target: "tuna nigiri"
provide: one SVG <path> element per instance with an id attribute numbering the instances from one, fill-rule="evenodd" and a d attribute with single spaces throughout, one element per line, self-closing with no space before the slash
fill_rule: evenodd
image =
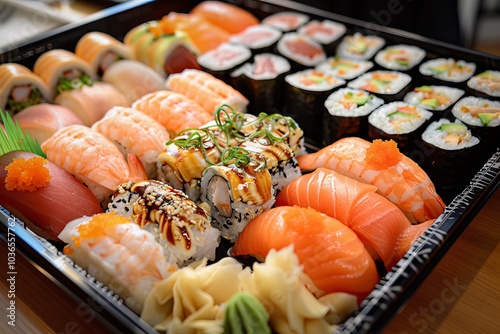
<path id="1" fill-rule="evenodd" d="M 186 129 L 193 128 L 198 128 L 213 120 L 213 116 L 194 101 L 181 94 L 174 92 L 164 90 L 160 90 L 146 95 L 133 103 L 132 108 L 139 110 L 160 123 L 174 134 L 176 134 Z"/>
<path id="2" fill-rule="evenodd" d="M 186 97 L 195 101 L 211 114 L 213 114 L 224 104 L 229 105 L 235 112 L 245 112 L 249 101 L 239 92 L 229 85 L 209 74 L 198 70 L 188 69 L 178 74 L 174 74 L 169 76 L 166 83 L 168 89 L 172 90 L 185 95 Z"/>
<path id="3" fill-rule="evenodd" d="M 218 1 L 203 1 L 191 10 L 190 14 L 200 15 L 201 16 L 213 24 L 227 31 L 232 34 L 238 33 L 251 26 L 258 24 L 259 20 L 249 12 L 241 8 L 234 5 Z"/>
<path id="4" fill-rule="evenodd" d="M 372 250 L 377 253 L 376 258 L 380 257 L 389 271 L 410 248 L 418 237 L 432 224 L 434 220 L 430 220 L 422 224 L 412 225 L 405 215 L 398 207 L 382 196 L 376 193 L 377 187 L 360 182 L 331 170 L 324 168 L 319 168 L 312 173 L 304 175 L 287 185 L 277 197 L 276 206 L 284 206 L 297 205 L 301 207 L 310 207 L 337 219 L 355 232 L 367 249 Z"/>
<path id="5" fill-rule="evenodd" d="M 155 178 L 157 174 L 157 167 L 158 155 L 163 149 L 170 138 L 168 133 L 164 126 L 152 118 L 137 110 L 118 106 L 109 110 L 101 120 L 93 124 L 92 129 L 102 134 L 115 143 L 127 153 L 132 153 L 137 156 L 143 165 L 149 178 Z"/>
<path id="6" fill-rule="evenodd" d="M 139 181 L 147 179 L 144 169 L 142 165 L 135 155 L 129 154 L 129 163 L 126 162 L 118 147 L 98 132 L 94 131 L 87 127 L 79 125 L 74 125 L 61 129 L 42 144 L 42 149 L 46 154 L 48 159 L 74 176 L 87 185 L 101 202 L 114 192 L 120 184 L 130 181 Z"/>
<path id="7" fill-rule="evenodd" d="M 371 291 L 379 279 L 375 263 L 362 243 L 352 230 L 337 220 L 310 208 L 290 207 L 283 206 L 265 211 L 250 222 L 241 233 L 231 251 L 232 256 L 249 255 L 257 255 L 264 258 L 272 248 L 278 250 L 294 243 L 294 251 L 307 274 L 318 288 L 326 293 L 337 292 L 345 292 L 365 296 Z"/>
<path id="8" fill-rule="evenodd" d="M 437 218 L 444 210 L 445 204 L 436 192 L 435 186 L 424 171 L 412 160 L 400 153 L 395 142 L 376 140 L 372 143 L 359 138 L 349 137 L 340 140 L 322 149 L 318 152 L 297 157 L 300 168 L 305 171 L 310 171 L 320 167 L 325 167 L 333 170 L 362 182 L 376 186 L 379 193 L 401 208 L 409 217 L 412 221 L 421 222 Z"/>

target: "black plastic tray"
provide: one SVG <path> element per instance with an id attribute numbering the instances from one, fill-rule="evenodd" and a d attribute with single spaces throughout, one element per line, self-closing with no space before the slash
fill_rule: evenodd
<path id="1" fill-rule="evenodd" d="M 445 211 L 419 239 L 393 270 L 383 277 L 355 314 L 337 329 L 337 333 L 364 333 L 381 331 L 411 296 L 500 185 L 500 151 L 492 154 L 464 188 L 448 194 L 449 200 Z M 72 297 L 94 309 L 100 321 L 115 332 L 128 333 L 157 333 L 123 304 L 122 300 L 66 257 L 53 245 L 25 227 L 24 223 L 0 206 L 0 232 L 5 238 L 9 232 L 16 234 L 16 249 L 28 258 L 35 267 L 57 284 Z M 172 11 L 186 13 L 201 1 L 185 0 L 181 2 L 140 0 L 120 4 L 97 13 L 79 22 L 58 28 L 0 55 L 0 63 L 15 62 L 31 68 L 39 55 L 50 49 L 61 48 L 73 51 L 77 41 L 85 32 L 96 31 L 105 32 L 121 40 L 130 29 L 149 20 L 158 19 Z M 476 62 L 478 73 L 486 69 L 500 70 L 500 58 L 483 53 L 436 41 L 406 32 L 366 23 L 289 1 L 242 0 L 232 2 L 252 12 L 260 19 L 282 10 L 292 10 L 307 13 L 312 18 L 328 18 L 345 24 L 350 32 L 358 31 L 377 34 L 392 44 L 404 43 L 419 46 L 427 51 L 427 58 L 448 57 Z"/>

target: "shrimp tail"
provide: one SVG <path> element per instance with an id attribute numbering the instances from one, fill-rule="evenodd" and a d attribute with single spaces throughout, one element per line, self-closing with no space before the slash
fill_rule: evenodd
<path id="1" fill-rule="evenodd" d="M 129 153 L 127 157 L 127 161 L 129 166 L 130 172 L 130 181 L 134 182 L 138 182 L 143 181 L 148 179 L 143 165 L 139 159 L 135 154 Z"/>

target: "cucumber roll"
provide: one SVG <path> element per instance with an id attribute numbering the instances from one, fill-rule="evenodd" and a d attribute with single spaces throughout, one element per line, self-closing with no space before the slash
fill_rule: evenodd
<path id="1" fill-rule="evenodd" d="M 304 24 L 309 21 L 309 17 L 307 15 L 300 13 L 287 11 L 283 11 L 269 16 L 263 19 L 261 23 L 265 25 L 271 26 L 276 28 L 284 32 L 290 32 L 295 30 Z"/>
<path id="2" fill-rule="evenodd" d="M 208 215 L 202 207 L 197 205 L 192 201 L 182 191 L 176 190 L 163 182 L 151 180 L 134 183 L 130 182 L 120 185 L 112 197 L 112 201 L 108 206 L 108 210 L 128 218 L 155 236 L 155 240 L 163 246 L 163 251 L 167 260 L 182 265 L 189 261 L 199 260 L 204 257 L 215 260 L 215 251 L 219 243 L 219 231 L 211 226 Z"/>
<path id="3" fill-rule="evenodd" d="M 444 192 L 455 189 L 462 189 L 476 172 L 479 166 L 477 159 L 471 159 L 467 157 L 477 156 L 480 139 L 474 136 L 464 123 L 458 120 L 452 122 L 447 119 L 441 119 L 431 123 L 423 133 L 422 138 L 425 148 L 424 147 L 425 159 L 424 168 L 434 182 L 438 189 Z"/>
<path id="4" fill-rule="evenodd" d="M 344 80 L 337 78 L 326 72 L 321 72 L 311 69 L 291 74 L 285 77 L 285 101 L 286 113 L 294 118 L 308 136 L 307 140 L 314 145 L 320 145 L 322 141 L 322 127 L 320 126 L 322 119 L 322 114 L 317 111 L 323 109 L 325 100 L 332 93 L 334 89 L 345 84 Z"/>
<path id="5" fill-rule="evenodd" d="M 431 78 L 438 79 L 448 83 L 448 85 L 462 83 L 471 77 L 474 73 L 476 69 L 476 64 L 466 62 L 463 60 L 456 60 L 452 58 L 436 58 L 428 61 L 419 66 L 419 72 L 427 82 L 432 82 Z"/>
<path id="6" fill-rule="evenodd" d="M 321 71 L 321 72 L 326 71 L 337 77 L 341 78 L 345 80 L 350 80 L 355 78 L 366 72 L 368 70 L 373 67 L 373 63 L 369 61 L 358 60 L 352 59 L 342 58 L 338 56 L 333 56 L 335 57 L 330 57 L 323 62 L 316 66 L 316 70 Z"/>
<path id="7" fill-rule="evenodd" d="M 250 102 L 248 109 L 249 113 L 256 115 L 262 112 L 271 113 L 282 109 L 283 105 L 284 78 L 290 71 L 291 67 L 288 61 L 283 57 L 269 53 L 255 55 L 253 63 L 247 63 L 242 66 L 231 73 L 231 80 L 233 87 L 247 97 Z"/>
<path id="8" fill-rule="evenodd" d="M 210 211 L 212 218 L 212 224 L 221 231 L 222 236 L 234 243 L 245 226 L 256 216 L 266 210 L 271 208 L 275 201 L 273 194 L 271 175 L 268 170 L 252 162 L 243 167 L 238 167 L 235 163 L 215 165 L 206 169 L 201 180 L 202 201 L 210 205 Z"/>
<path id="9" fill-rule="evenodd" d="M 379 65 L 387 69 L 401 71 L 407 71 L 412 69 L 424 59 L 426 52 L 422 49 L 414 46 L 404 45 L 392 45 L 380 51 L 379 51 L 375 57 L 375 62 Z"/>
<path id="10" fill-rule="evenodd" d="M 330 95 L 324 103 L 323 128 L 323 145 L 327 146 L 339 139 L 353 136 L 367 139 L 368 125 L 368 116 L 372 111 L 381 106 L 385 101 L 365 91 L 349 88 L 345 88 L 336 91 Z"/>
<path id="11" fill-rule="evenodd" d="M 385 44 L 385 40 L 377 36 L 369 35 L 365 36 L 360 33 L 355 33 L 354 35 L 346 36 L 339 45 L 337 49 L 337 53 L 340 57 L 347 58 L 364 60 L 368 60 L 374 56 Z"/>
<path id="12" fill-rule="evenodd" d="M 439 119 L 448 116 L 451 112 L 452 105 L 458 101 L 462 97 L 465 92 L 461 89 L 444 86 L 421 86 L 416 88 L 405 96 L 404 101 L 408 103 L 433 112 L 433 119 Z"/>
<path id="13" fill-rule="evenodd" d="M 246 46 L 227 43 L 222 43 L 216 48 L 206 52 L 198 57 L 197 58 L 198 63 L 204 71 L 225 82 L 230 84 L 230 73 L 251 58 L 251 51 Z"/>
<path id="14" fill-rule="evenodd" d="M 377 96 L 381 97 L 386 102 L 401 101 L 410 87 L 411 77 L 407 74 L 395 71 L 372 71 L 374 72 L 369 72 L 362 75 L 356 79 L 348 83 L 348 87 L 365 90 L 372 93 Z"/>
<path id="15" fill-rule="evenodd" d="M 322 45 L 327 54 L 330 53 L 334 53 L 339 41 L 340 37 L 344 35 L 346 31 L 345 25 L 329 20 L 318 21 L 316 20 L 312 20 L 298 29 L 298 33 L 309 37 Z"/>
<path id="16" fill-rule="evenodd" d="M 420 135 L 423 131 L 423 125 L 432 117 L 432 113 L 428 111 L 406 103 L 398 101 L 387 104 L 380 107 L 371 113 L 368 119 L 369 125 L 369 129 L 368 133 L 370 140 L 377 139 L 392 139 L 396 141 L 402 153 L 413 159 L 418 163 L 422 163 L 413 157 L 417 157 L 416 144 L 420 139 Z"/>
<path id="17" fill-rule="evenodd" d="M 258 25 L 250 26 L 240 33 L 231 35 L 230 42 L 234 44 L 243 45 L 247 47 L 251 50 L 253 55 L 261 53 L 272 52 L 276 44 L 281 37 L 283 33 L 278 29 L 270 26 L 259 24 Z"/>
<path id="18" fill-rule="evenodd" d="M 477 134 L 481 138 L 482 144 L 482 152 L 486 155 L 490 155 L 500 147 L 500 102 L 482 98 L 472 97 L 465 97 L 458 101 L 452 109 L 452 115 L 470 127 L 473 133 Z"/>
<path id="19" fill-rule="evenodd" d="M 277 50 L 280 54 L 288 59 L 291 63 L 293 69 L 298 70 L 315 66 L 322 62 L 326 59 L 326 54 L 321 45 L 310 38 L 296 33 L 287 33 L 282 36 L 277 45 Z"/>
<path id="20" fill-rule="evenodd" d="M 500 71 L 487 70 L 475 76 L 468 80 L 467 85 L 470 90 L 472 94 L 477 95 L 481 97 L 495 97 L 500 98 Z"/>

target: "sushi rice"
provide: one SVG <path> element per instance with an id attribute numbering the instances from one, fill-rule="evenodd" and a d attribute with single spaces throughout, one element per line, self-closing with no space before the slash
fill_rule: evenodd
<path id="1" fill-rule="evenodd" d="M 463 124 L 460 120 L 456 119 L 454 123 L 447 119 L 443 118 L 438 121 L 432 122 L 426 129 L 422 135 L 422 140 L 428 143 L 440 148 L 444 150 L 458 150 L 474 146 L 479 144 L 479 139 L 471 134 L 471 131 L 468 129 L 462 140 L 457 144 L 451 143 L 444 138 L 449 134 L 445 131 L 439 129 L 444 124 Z"/>
<path id="2" fill-rule="evenodd" d="M 321 71 L 329 72 L 333 75 L 337 77 L 341 78 L 345 80 L 350 80 L 355 78 L 364 73 L 373 67 L 373 63 L 369 61 L 343 58 L 336 56 L 334 57 L 328 57 L 325 61 L 321 63 L 316 66 L 316 70 Z"/>
<path id="3" fill-rule="evenodd" d="M 471 63 L 466 62 L 462 60 L 457 60 L 450 58 L 439 58 L 430 60 L 422 64 L 419 68 L 420 73 L 426 76 L 431 76 L 437 79 L 452 82 L 462 82 L 470 78 L 474 73 L 476 69 L 476 64 L 471 62 Z"/>
<path id="4" fill-rule="evenodd" d="M 384 131 L 385 133 L 393 135 L 396 134 L 406 134 L 414 131 L 421 126 L 432 117 L 432 113 L 424 109 L 418 108 L 403 102 L 398 101 L 387 104 L 380 107 L 370 114 L 368 121 L 373 126 Z M 397 115 L 388 116 L 398 111 L 398 108 L 410 108 L 414 110 L 416 117 L 412 118 L 406 118 L 400 117 Z"/>
<path id="5" fill-rule="evenodd" d="M 251 58 L 251 52 L 246 46 L 240 45 L 236 45 L 228 43 L 222 43 L 216 48 L 206 52 L 196 58 L 199 65 L 212 71 L 223 71 L 230 70 L 242 64 L 246 61 Z"/>
<path id="6" fill-rule="evenodd" d="M 326 59 L 326 55 L 321 44 L 320 44 L 308 37 L 295 33 L 285 33 L 278 42 L 277 49 L 280 54 L 297 63 L 303 66 L 309 67 L 313 67 L 324 61 Z M 306 47 L 301 48 L 301 45 L 305 45 Z M 292 43 L 296 46 L 291 47 Z M 310 53 L 311 49 L 314 53 Z M 308 53 L 304 52 L 307 50 Z"/>
<path id="7" fill-rule="evenodd" d="M 496 97 L 500 97 L 500 71 L 489 70 L 475 76 L 468 80 L 467 85 L 468 87 L 477 91 L 482 92 L 490 96 Z"/>
<path id="8" fill-rule="evenodd" d="M 305 14 L 294 12 L 284 11 L 269 16 L 263 19 L 261 23 L 267 25 L 274 27 L 284 32 L 289 32 L 295 30 L 304 24 L 309 21 L 309 17 Z"/>
<path id="9" fill-rule="evenodd" d="M 330 73 L 316 70 L 314 69 L 310 69 L 298 72 L 286 76 L 285 80 L 290 86 L 295 87 L 302 90 L 318 92 L 327 91 L 339 86 L 345 84 L 345 80 L 337 78 Z"/>
<path id="10" fill-rule="evenodd" d="M 244 45 L 249 48 L 254 50 L 257 49 L 261 49 L 272 45 L 276 43 L 281 37 L 283 33 L 275 27 L 259 24 L 258 25 L 250 26 L 240 33 L 231 35 L 230 39 L 230 43 Z"/>
<path id="11" fill-rule="evenodd" d="M 411 82 L 411 77 L 407 74 L 395 71 L 375 71 L 366 73 L 354 80 L 348 83 L 348 87 L 352 88 L 363 89 L 376 93 L 380 94 L 393 95 L 399 92 Z M 380 82 L 380 85 L 371 83 L 374 81 Z"/>
<path id="12" fill-rule="evenodd" d="M 383 47 L 385 43 L 384 39 L 377 36 L 369 35 L 365 36 L 360 33 L 355 33 L 354 35 L 346 36 L 339 45 L 337 49 L 337 55 L 344 58 L 351 58 L 363 60 L 367 60 L 371 58 Z"/>
<path id="13" fill-rule="evenodd" d="M 326 45 L 332 43 L 338 39 L 345 34 L 346 30 L 345 25 L 329 20 L 325 20 L 321 22 L 316 20 L 312 20 L 300 28 L 298 29 L 298 33 L 307 36 L 311 38 L 317 42 Z"/>
<path id="14" fill-rule="evenodd" d="M 443 86 L 429 86 L 432 90 L 433 94 L 442 95 L 448 98 L 445 104 L 440 104 L 435 108 L 425 104 L 421 103 L 425 98 L 425 93 L 420 91 L 413 91 L 406 94 L 404 101 L 410 104 L 417 106 L 422 109 L 431 110 L 441 111 L 446 109 L 450 106 L 456 102 L 463 96 L 465 92 L 461 89 Z"/>
<path id="15" fill-rule="evenodd" d="M 325 102 L 325 106 L 330 114 L 333 116 L 350 117 L 358 117 L 367 115 L 377 108 L 384 104 L 384 101 L 382 99 L 369 94 L 368 92 L 362 90 L 349 88 L 344 88 L 334 92 L 329 96 Z M 345 95 L 360 96 L 365 97 L 369 97 L 368 101 L 362 105 L 354 103 L 348 108 L 343 104 L 339 102 L 344 99 Z"/>
<path id="16" fill-rule="evenodd" d="M 485 126 L 479 117 L 476 117 L 466 110 L 471 107 L 490 108 L 500 108 L 500 103 L 500 102 L 486 99 L 482 98 L 470 97 L 465 97 L 458 101 L 454 106 L 452 110 L 452 114 L 458 119 L 464 123 L 468 125 L 480 127 L 485 127 Z M 499 109 L 494 118 L 489 121 L 487 127 L 498 127 L 500 124 L 500 109 Z"/>
<path id="17" fill-rule="evenodd" d="M 379 51 L 375 57 L 375 62 L 381 66 L 391 70 L 395 70 L 402 71 L 411 69 L 423 60 L 426 54 L 426 52 L 422 49 L 414 46 L 406 45 L 392 45 L 387 47 L 383 50 Z"/>

